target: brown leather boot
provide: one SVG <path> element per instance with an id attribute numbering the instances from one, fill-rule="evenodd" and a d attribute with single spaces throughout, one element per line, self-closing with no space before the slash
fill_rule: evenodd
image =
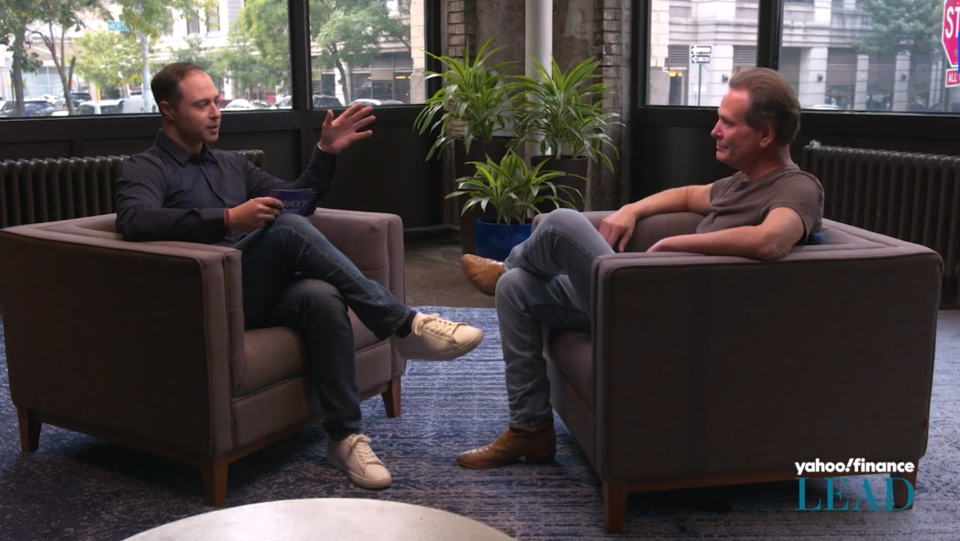
<path id="1" fill-rule="evenodd" d="M 481 292 L 487 295 L 494 296 L 497 282 L 504 271 L 503 263 L 492 259 L 484 258 L 470 254 L 464 254 L 461 259 L 461 266 L 464 273 L 474 286 Z"/>
<path id="2" fill-rule="evenodd" d="M 475 469 L 484 469 L 495 468 L 515 462 L 521 457 L 525 458 L 526 463 L 537 464 L 549 463 L 553 461 L 556 453 L 556 439 L 552 419 L 526 429 L 507 429 L 494 441 L 487 445 L 461 453 L 457 457 L 457 462 L 462 466 Z"/>

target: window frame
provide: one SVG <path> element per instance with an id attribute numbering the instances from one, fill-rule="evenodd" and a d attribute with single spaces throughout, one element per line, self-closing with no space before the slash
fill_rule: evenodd
<path id="1" fill-rule="evenodd" d="M 960 115 L 941 112 L 918 113 L 886 111 L 832 111 L 803 109 L 801 131 L 828 132 L 838 135 L 884 137 L 903 139 L 947 139 L 960 140 L 960 135 L 953 129 Z M 652 0 L 630 0 L 633 14 L 631 20 L 631 62 L 630 101 L 635 105 L 633 114 L 634 130 L 639 131 L 641 126 L 665 125 L 701 128 L 716 122 L 716 107 L 688 105 L 679 106 L 647 104 L 649 88 L 649 63 L 651 28 L 651 12 Z M 757 66 L 778 70 L 782 34 L 783 7 L 787 0 L 761 0 L 759 4 L 757 47 Z M 638 144 L 641 138 L 634 138 Z"/>
<path id="2" fill-rule="evenodd" d="M 302 168 L 308 163 L 315 143 L 315 132 L 323 122 L 326 110 L 314 110 L 312 106 L 312 78 L 309 35 L 309 0 L 288 0 L 288 33 L 290 40 L 292 110 L 252 111 L 229 115 L 229 120 L 221 126 L 221 135 L 238 133 L 286 131 L 293 129 L 300 131 Z M 72 156 L 86 156 L 86 140 L 112 139 L 120 132 L 131 138 L 153 138 L 160 127 L 156 112 L 110 116 L 77 116 L 6 118 L 0 119 L 0 127 L 5 126 L 10 129 L 0 129 L 0 145 L 9 146 L 28 145 L 32 143 L 65 142 L 70 148 Z M 444 0 L 425 0 L 424 6 L 426 50 L 440 55 L 442 34 L 441 11 Z M 377 124 L 383 126 L 412 125 L 423 104 L 405 104 L 377 110 Z M 427 80 L 427 95 L 431 95 L 439 89 L 439 79 Z M 436 61 L 428 57 L 425 69 L 437 71 L 440 67 Z M 333 109 L 338 112 L 346 107 Z"/>

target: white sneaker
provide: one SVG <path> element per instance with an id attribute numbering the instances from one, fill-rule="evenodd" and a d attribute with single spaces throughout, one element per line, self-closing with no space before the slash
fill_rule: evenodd
<path id="1" fill-rule="evenodd" d="M 399 354 L 406 359 L 449 360 L 462 356 L 471 351 L 482 341 L 484 334 L 482 330 L 461 322 L 453 322 L 440 318 L 438 314 L 425 315 L 417 312 L 411 326 L 411 332 L 408 336 L 395 339 Z"/>
<path id="2" fill-rule="evenodd" d="M 328 444 L 326 459 L 328 463 L 347 474 L 351 481 L 362 488 L 373 489 L 380 489 L 388 487 L 392 481 L 391 475 L 383 463 L 372 450 L 369 445 L 371 440 L 366 436 L 358 434 L 353 434 L 339 442 L 331 439 Z"/>

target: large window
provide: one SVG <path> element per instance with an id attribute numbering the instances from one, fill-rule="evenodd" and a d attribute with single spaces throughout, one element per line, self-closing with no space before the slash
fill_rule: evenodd
<path id="1" fill-rule="evenodd" d="M 949 66 L 941 41 L 944 2 L 940 0 L 917 0 L 909 2 L 901 0 L 794 0 L 783 2 L 783 25 L 780 69 L 793 85 L 804 108 L 825 110 L 923 112 L 960 112 L 960 92 L 955 88 L 947 88 L 945 78 Z"/>
<path id="2" fill-rule="evenodd" d="M 149 90 L 150 79 L 162 66 L 175 61 L 190 61 L 203 67 L 221 90 L 221 106 L 224 110 L 277 109 L 279 102 L 290 93 L 291 83 L 287 0 L 185 0 L 174 3 L 163 0 L 116 0 L 105 3 L 106 11 L 80 8 L 87 2 L 68 2 L 63 5 L 78 5 L 78 10 L 49 10 L 46 2 L 24 3 L 23 18 L 12 18 L 6 25 L 11 43 L 23 42 L 23 54 L 15 55 L 13 47 L 3 48 L 0 57 L 0 117 L 132 114 L 154 113 L 157 107 Z M 127 17 L 144 6 L 151 15 L 147 18 Z M 22 95 L 24 104 L 17 104 L 16 95 Z"/>
<path id="3" fill-rule="evenodd" d="M 338 105 L 346 106 L 358 100 L 375 105 L 398 105 L 424 102 L 426 89 L 424 83 L 424 0 L 352 0 L 348 2 L 331 0 L 310 0 L 310 19 L 311 23 L 313 99 L 315 107 L 324 108 Z"/>
<path id="4" fill-rule="evenodd" d="M 756 66 L 759 7 L 758 1 L 738 1 L 651 0 L 650 37 L 648 105 L 665 105 L 718 106 L 726 90 L 729 78 L 741 69 Z"/>

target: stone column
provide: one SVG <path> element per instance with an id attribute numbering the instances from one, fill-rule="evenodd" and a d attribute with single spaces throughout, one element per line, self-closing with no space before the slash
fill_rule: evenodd
<path id="1" fill-rule="evenodd" d="M 894 82 L 894 92 L 892 108 L 893 111 L 907 111 L 909 104 L 913 102 L 913 96 L 909 93 L 910 80 L 910 54 L 898 54 L 896 58 Z"/>
<path id="2" fill-rule="evenodd" d="M 652 0 L 650 17 L 651 39 L 649 64 L 648 103 L 656 105 L 669 105 L 670 78 L 668 73 L 664 71 L 669 52 L 669 0 Z"/>
<path id="3" fill-rule="evenodd" d="M 426 50 L 425 35 L 425 0 L 410 0 L 410 44 L 413 67 L 410 79 L 410 103 L 423 103 L 426 99 L 426 86 L 424 82 L 424 75 L 426 54 L 421 51 Z"/>
<path id="4" fill-rule="evenodd" d="M 818 104 L 823 104 L 825 100 L 828 50 L 826 47 L 814 47 L 812 48 L 805 48 L 801 51 L 800 62 L 800 69 L 799 98 L 802 107 L 807 107 Z"/>
<path id="5" fill-rule="evenodd" d="M 688 105 L 696 105 L 698 86 L 702 93 L 700 97 L 700 106 L 718 107 L 729 86 L 729 82 L 723 82 L 723 75 L 730 77 L 733 71 L 733 45 L 714 45 L 703 43 L 697 45 L 708 45 L 712 47 L 710 63 L 702 65 L 702 69 L 696 64 L 690 63 L 691 80 L 698 79 L 702 76 L 702 80 L 697 80 L 692 86 L 692 91 L 689 97 Z"/>
<path id="6" fill-rule="evenodd" d="M 856 80 L 854 102 L 854 110 L 865 110 L 867 105 L 868 76 L 869 68 L 869 55 L 861 54 L 857 56 L 857 63 Z"/>

